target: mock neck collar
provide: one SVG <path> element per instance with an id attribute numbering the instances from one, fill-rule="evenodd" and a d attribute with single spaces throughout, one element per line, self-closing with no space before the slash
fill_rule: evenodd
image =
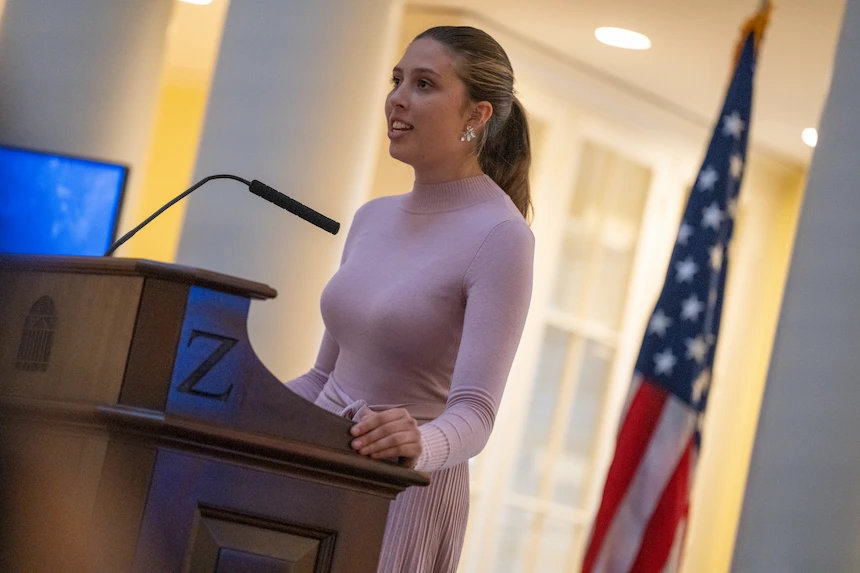
<path id="1" fill-rule="evenodd" d="M 475 205 L 504 194 L 503 190 L 486 174 L 437 184 L 422 184 L 414 183 L 412 191 L 402 195 L 401 209 L 415 213 L 432 213 L 456 210 Z"/>

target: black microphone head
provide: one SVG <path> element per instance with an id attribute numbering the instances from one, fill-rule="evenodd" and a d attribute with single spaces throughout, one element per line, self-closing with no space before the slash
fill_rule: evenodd
<path id="1" fill-rule="evenodd" d="M 340 224 L 295 200 L 283 194 L 271 187 L 257 180 L 253 180 L 249 186 L 249 190 L 256 195 L 271 202 L 280 207 L 331 233 L 336 235 L 339 230 Z"/>

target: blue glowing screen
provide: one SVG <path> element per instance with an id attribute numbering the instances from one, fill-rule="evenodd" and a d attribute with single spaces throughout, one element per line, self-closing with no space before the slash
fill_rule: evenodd
<path id="1" fill-rule="evenodd" d="M 128 169 L 121 165 L 0 146 L 0 252 L 66 255 L 102 255 L 113 241 L 117 219 Z"/>

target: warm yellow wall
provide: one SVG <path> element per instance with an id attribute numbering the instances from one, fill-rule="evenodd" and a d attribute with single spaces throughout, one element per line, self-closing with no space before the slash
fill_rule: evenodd
<path id="1" fill-rule="evenodd" d="M 215 0 L 212 4 L 204 6 L 178 2 L 169 29 L 164 68 L 150 146 L 145 165 L 141 197 L 132 220 L 139 222 L 191 185 L 198 145 L 205 115 L 205 110 L 229 0 Z M 124 256 L 174 262 L 185 209 L 185 202 L 179 202 L 161 215 L 129 241 Z"/>
<path id="2" fill-rule="evenodd" d="M 732 248 L 728 281 L 712 388 L 703 433 L 703 444 L 692 495 L 690 525 L 683 569 L 684 573 L 724 573 L 729 571 L 766 378 L 801 205 L 804 173 L 799 169 L 792 169 L 754 153 L 746 172 Z"/>

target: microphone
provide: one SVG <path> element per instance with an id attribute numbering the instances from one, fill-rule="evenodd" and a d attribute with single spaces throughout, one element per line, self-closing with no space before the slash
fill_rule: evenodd
<path id="1" fill-rule="evenodd" d="M 341 224 L 313 210 L 257 180 L 253 180 L 249 186 L 249 190 L 256 195 L 271 202 L 276 205 L 325 230 L 336 235 Z"/>
<path id="2" fill-rule="evenodd" d="M 340 227 L 339 223 L 268 186 L 257 180 L 250 182 L 238 176 L 227 174 L 210 175 L 204 178 L 160 208 L 137 226 L 111 245 L 103 256 L 109 256 L 119 247 L 145 226 L 170 207 L 201 186 L 213 179 L 231 179 L 240 182 L 249 187 L 250 191 L 256 195 L 271 202 L 276 205 L 333 234 L 337 234 Z"/>

